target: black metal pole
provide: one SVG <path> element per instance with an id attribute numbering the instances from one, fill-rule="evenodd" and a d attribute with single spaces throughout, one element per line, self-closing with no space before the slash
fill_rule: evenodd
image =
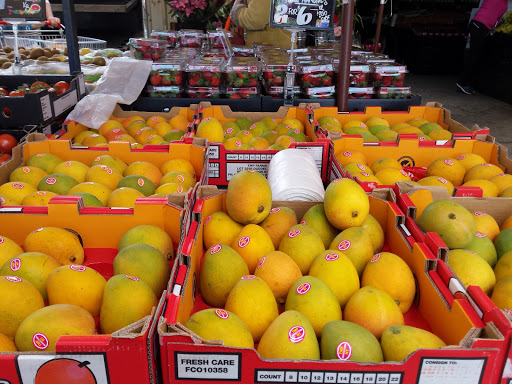
<path id="1" fill-rule="evenodd" d="M 80 65 L 78 46 L 77 32 L 75 20 L 74 4 L 74 0 L 62 0 L 63 23 L 66 31 L 65 36 L 66 36 L 67 50 L 70 70 L 70 74 L 81 70 Z"/>
<path id="2" fill-rule="evenodd" d="M 385 0 L 380 0 L 380 4 L 379 9 L 377 21 L 376 30 L 374 42 L 374 47 L 373 52 L 376 53 L 378 52 L 378 46 L 380 38 L 381 28 L 383 16 Z"/>
<path id="3" fill-rule="evenodd" d="M 340 55 L 337 84 L 337 106 L 339 111 L 346 112 L 348 111 L 348 96 L 350 68 L 350 63 L 352 43 L 353 33 L 354 0 L 345 0 L 343 7 L 340 51 Z"/>

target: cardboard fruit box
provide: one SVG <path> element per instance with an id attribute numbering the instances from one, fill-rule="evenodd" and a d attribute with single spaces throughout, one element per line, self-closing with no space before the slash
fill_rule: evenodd
<path id="1" fill-rule="evenodd" d="M 124 118 L 134 116 L 140 116 L 146 120 L 158 114 L 168 120 L 177 115 L 182 115 L 190 121 L 192 121 L 196 112 L 198 107 L 196 103 L 187 108 L 183 107 L 172 107 L 169 112 L 156 112 L 134 111 L 125 111 L 117 104 L 111 114 L 118 118 Z M 85 126 L 72 121 L 65 121 L 65 123 L 59 131 L 54 134 L 49 134 L 47 138 L 57 139 L 55 138 L 72 140 L 71 139 L 81 132 L 87 130 Z"/>
<path id="2" fill-rule="evenodd" d="M 482 156 L 486 162 L 499 166 L 506 172 L 512 170 L 512 160 L 507 157 L 507 148 L 494 142 L 494 138 L 487 136 L 488 141 L 484 141 L 472 139 L 466 140 L 452 140 L 443 145 L 431 145 L 427 142 L 406 136 L 402 136 L 397 142 L 382 143 L 378 146 L 366 145 L 360 137 L 338 137 L 332 139 L 331 158 L 331 173 L 336 177 L 354 177 L 345 173 L 335 155 L 341 156 L 352 151 L 358 151 L 364 154 L 369 166 L 378 158 L 389 157 L 398 161 L 413 180 L 421 179 L 426 176 L 426 169 L 433 160 L 443 157 L 456 158 L 462 154 L 473 153 Z M 458 187 L 455 192 L 458 196 L 482 196 L 481 188 L 469 187 Z M 364 189 L 369 191 L 377 187 L 383 187 L 374 182 L 365 182 L 357 180 Z"/>
<path id="3" fill-rule="evenodd" d="M 384 118 L 391 125 L 402 122 L 406 122 L 412 119 L 421 118 L 437 124 L 452 133 L 455 139 L 481 139 L 490 133 L 488 127 L 481 128 L 475 125 L 470 129 L 451 118 L 451 112 L 447 109 L 443 107 L 441 103 L 435 102 L 427 102 L 425 106 L 410 106 L 408 111 L 382 111 L 381 107 L 367 106 L 364 111 L 347 113 L 345 112 L 339 113 L 336 107 L 325 107 L 314 110 L 313 120 L 317 121 L 324 116 L 330 116 L 335 117 L 341 122 L 342 126 L 352 120 L 359 120 L 364 122 L 371 117 L 377 117 Z"/>
<path id="4" fill-rule="evenodd" d="M 160 337 L 163 383 L 195 383 L 237 381 L 247 383 L 297 382 L 342 383 L 432 383 L 436 382 L 497 383 L 503 369 L 505 347 L 508 343 L 493 324 L 485 325 L 475 312 L 466 297 L 453 297 L 448 289 L 437 284 L 441 277 L 436 271 L 436 259 L 424 244 L 415 242 L 404 226 L 404 215 L 394 202 L 394 193 L 388 189 L 377 190 L 370 194 L 370 212 L 381 224 L 386 234 L 387 243 L 384 249 L 400 255 L 410 267 L 417 281 L 417 296 L 411 309 L 405 316 L 405 323 L 433 331 L 447 343 L 448 347 L 435 350 L 417 350 L 402 362 L 362 363 L 350 361 L 293 360 L 261 359 L 255 349 L 225 347 L 221 341 L 203 340 L 182 325 L 192 313 L 207 307 L 200 297 L 198 287 L 199 267 L 204 253 L 203 240 L 203 222 L 213 212 L 225 209 L 226 192 L 221 192 L 211 186 L 201 186 L 198 190 L 191 226 L 181 248 L 182 273 L 178 275 L 167 301 L 167 312 L 159 319 L 158 330 Z M 296 213 L 299 221 L 308 208 L 317 203 L 301 202 L 276 202 L 272 205 L 291 207 Z M 171 305 L 178 306 L 173 310 L 168 310 Z"/>
<path id="5" fill-rule="evenodd" d="M 168 160 L 179 158 L 190 161 L 194 167 L 199 182 L 205 177 L 206 153 L 205 139 L 194 139 L 192 143 L 174 142 L 168 145 L 145 146 L 143 149 L 137 149 L 131 148 L 129 142 L 111 142 L 108 147 L 93 147 L 89 148 L 85 147 L 72 147 L 70 140 L 44 140 L 44 134 L 34 134 L 31 139 L 40 141 L 34 141 L 19 145 L 13 150 L 12 159 L 0 166 L 0 185 L 9 181 L 9 175 L 15 169 L 25 164 L 27 159 L 31 156 L 40 153 L 49 153 L 57 155 L 64 160 L 78 160 L 89 166 L 96 157 L 103 155 L 110 155 L 118 158 L 129 164 L 135 161 L 147 161 L 159 167 Z"/>
<path id="6" fill-rule="evenodd" d="M 143 198 L 138 200 L 133 208 L 125 208 L 113 210 L 106 214 L 104 208 L 84 207 L 82 198 L 78 196 L 58 196 L 51 200 L 48 207 L 0 208 L 0 234 L 9 238 L 21 245 L 28 234 L 42 226 L 52 226 L 72 229 L 82 238 L 85 255 L 84 264 L 96 270 L 107 279 L 113 275 L 112 261 L 116 255 L 119 241 L 126 231 L 138 225 L 149 224 L 160 227 L 170 235 L 176 249 L 181 236 L 182 222 L 186 216 L 187 204 L 185 195 L 166 198 Z M 162 310 L 166 295 L 164 291 L 157 308 L 153 309 L 152 314 L 130 325 L 111 334 L 101 334 L 90 336 L 61 336 L 56 343 L 56 351 L 32 353 L 27 352 L 7 353 L 0 353 L 0 382 L 13 383 L 38 383 L 37 374 L 39 367 L 51 360 L 68 359 L 73 363 L 87 365 L 91 376 L 87 382 L 102 383 L 155 383 L 159 372 L 158 346 L 155 342 L 156 320 Z M 177 266 L 177 259 L 171 262 L 173 277 Z M 70 383 L 76 379 L 68 378 Z"/>
<path id="7" fill-rule="evenodd" d="M 421 214 L 427 205 L 436 200 L 449 200 L 460 204 L 472 212 L 482 212 L 492 216 L 500 226 L 512 213 L 512 203 L 511 199 L 495 198 L 453 197 L 449 195 L 444 187 L 423 187 L 419 188 L 400 183 L 399 187 L 400 191 L 397 198 L 397 202 L 407 213 L 407 226 L 417 241 L 424 243 L 438 259 L 437 270 L 442 280 L 442 284 L 449 289 L 452 294 L 467 297 L 477 313 L 486 324 L 493 323 L 507 339 L 511 340 L 512 328 L 511 318 L 508 312 L 500 310 L 478 286 L 464 286 L 448 264 L 449 260 L 448 248 L 436 232 L 424 233 L 417 224 L 416 220 Z M 502 383 L 509 383 L 512 376 L 510 369 L 504 369 Z M 507 368 L 512 355 L 512 350 L 507 349 Z"/>
<path id="8" fill-rule="evenodd" d="M 229 121 L 234 121 L 240 117 L 246 117 L 255 122 L 267 116 L 281 123 L 284 119 L 293 118 L 300 120 L 305 128 L 305 133 L 311 142 L 292 143 L 290 147 L 307 151 L 314 158 L 323 181 L 327 181 L 328 175 L 327 171 L 329 158 L 329 141 L 321 132 L 319 136 L 311 124 L 312 109 L 316 104 L 309 106 L 302 104 L 298 107 L 282 107 L 276 112 L 232 112 L 228 106 L 212 106 L 208 103 L 201 103 L 195 120 L 191 136 L 195 135 L 195 130 L 202 119 L 210 117 L 217 119 L 222 125 Z M 269 162 L 278 151 L 272 150 L 226 150 L 221 142 L 209 142 L 208 169 L 208 184 L 213 185 L 226 186 L 233 175 L 242 170 L 253 169 L 266 176 Z"/>

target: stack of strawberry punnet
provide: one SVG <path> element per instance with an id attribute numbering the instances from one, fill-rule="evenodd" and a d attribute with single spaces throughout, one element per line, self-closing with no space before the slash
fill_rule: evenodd
<path id="1" fill-rule="evenodd" d="M 161 62 L 154 63 L 151 70 L 146 92 L 150 97 L 169 97 L 173 98 L 180 97 L 183 91 L 183 74 L 186 63 L 185 59 L 167 59 Z"/>
<path id="2" fill-rule="evenodd" d="M 221 84 L 221 74 L 224 68 L 225 62 L 224 58 L 217 58 L 213 57 L 207 58 L 203 58 L 191 59 L 186 67 L 186 71 L 188 76 L 188 85 L 185 91 L 187 96 L 191 98 L 220 98 L 221 92 L 220 86 Z"/>
<path id="3" fill-rule="evenodd" d="M 260 94 L 259 81 L 260 70 L 259 59 L 252 57 L 233 57 L 228 62 L 225 68 L 225 84 L 226 86 L 224 92 L 226 98 L 235 99 L 245 99 L 256 96 Z"/>

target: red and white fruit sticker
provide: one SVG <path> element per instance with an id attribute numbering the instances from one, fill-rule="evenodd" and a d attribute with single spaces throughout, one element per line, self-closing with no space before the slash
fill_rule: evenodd
<path id="1" fill-rule="evenodd" d="M 30 174 L 30 168 L 27 167 L 23 167 L 22 170 L 23 172 L 28 174 L 29 172 Z"/>
<path id="2" fill-rule="evenodd" d="M 350 151 L 346 151 L 342 154 L 346 157 L 350 157 L 352 154 Z"/>
<path id="3" fill-rule="evenodd" d="M 365 172 L 360 172 L 360 174 L 366 177 L 369 177 L 371 175 L 369 173 Z"/>
<path id="4" fill-rule="evenodd" d="M 373 263 L 377 262 L 380 258 L 381 256 L 380 252 L 379 254 L 375 254 L 371 259 L 370 262 Z"/>
<path id="5" fill-rule="evenodd" d="M 447 184 L 447 180 L 441 177 L 438 177 L 438 180 L 443 184 Z"/>
<path id="6" fill-rule="evenodd" d="M 75 270 L 73 271 L 81 272 L 86 271 L 86 267 L 85 266 L 72 264 L 71 266 L 70 264 L 70 269 Z"/>
<path id="7" fill-rule="evenodd" d="M 457 160 L 462 160 L 466 158 L 466 156 L 464 155 L 459 155 L 457 158 Z"/>
<path id="8" fill-rule="evenodd" d="M 512 310 L 510 309 L 504 309 L 504 310 L 507 314 L 512 316 Z"/>
<path id="9" fill-rule="evenodd" d="M 280 208 L 279 208 L 275 207 L 277 208 L 273 208 L 270 210 L 270 214 L 276 213 L 280 211 Z"/>
<path id="10" fill-rule="evenodd" d="M 363 171 L 367 170 L 366 169 L 366 167 L 362 164 L 358 164 L 357 167 Z"/>
<path id="11" fill-rule="evenodd" d="M 483 238 L 487 237 L 484 233 L 477 231 L 475 234 L 476 237 Z"/>
<path id="12" fill-rule="evenodd" d="M 71 161 L 67 161 L 64 163 L 66 167 L 70 167 L 72 165 Z"/>
<path id="13" fill-rule="evenodd" d="M 96 162 L 101 160 L 100 157 L 97 157 L 93 160 Z"/>
<path id="14" fill-rule="evenodd" d="M 177 178 L 180 182 L 184 182 L 185 180 L 183 176 L 184 175 L 179 174 L 178 173 Z"/>
<path id="15" fill-rule="evenodd" d="M 142 185 L 143 187 L 145 183 L 143 179 L 141 178 L 140 177 L 137 181 L 138 185 L 142 187 Z"/>
<path id="16" fill-rule="evenodd" d="M 294 238 L 300 234 L 301 232 L 301 231 L 297 229 L 295 230 L 290 231 L 288 235 L 290 238 Z"/>
<path id="17" fill-rule="evenodd" d="M 307 225 L 307 222 L 304 220 L 303 219 L 300 223 L 300 224 L 305 225 Z"/>
<path id="18" fill-rule="evenodd" d="M 5 279 L 9 281 L 14 283 L 18 283 L 22 281 L 22 279 L 16 276 L 5 276 Z"/>
<path id="19" fill-rule="evenodd" d="M 249 280 L 254 279 L 257 277 L 254 275 L 246 275 L 241 278 L 243 280 Z"/>
<path id="20" fill-rule="evenodd" d="M 249 169 L 246 171 L 251 172 L 255 172 L 255 170 L 253 169 Z"/>
<path id="21" fill-rule="evenodd" d="M 408 174 L 403 170 L 398 171 L 404 176 L 408 177 Z"/>
<path id="22" fill-rule="evenodd" d="M 420 136 L 419 139 L 419 141 L 426 141 L 426 138 L 422 136 Z"/>
<path id="23" fill-rule="evenodd" d="M 450 166 L 454 165 L 453 164 L 453 161 L 449 159 L 445 159 L 444 162 L 446 164 Z"/>
<path id="24" fill-rule="evenodd" d="M 481 166 L 489 167 L 493 164 L 488 163 L 485 163 L 481 164 Z"/>
<path id="25" fill-rule="evenodd" d="M 289 140 L 292 142 L 296 142 L 296 141 L 293 137 L 289 137 Z"/>
<path id="26" fill-rule="evenodd" d="M 245 135 L 251 134 L 250 133 L 250 132 L 246 130 L 245 129 L 242 133 Z"/>
<path id="27" fill-rule="evenodd" d="M 210 254 L 212 254 L 212 255 L 218 252 L 222 249 L 222 246 L 219 244 L 215 244 L 217 245 L 213 245 L 210 249 Z"/>
<path id="28" fill-rule="evenodd" d="M 37 157 L 42 157 L 46 155 L 45 153 L 40 153 L 35 156 Z"/>
<path id="29" fill-rule="evenodd" d="M 217 309 L 214 311 L 217 316 L 222 319 L 225 319 L 229 318 L 229 313 L 226 311 L 222 309 Z"/>
<path id="30" fill-rule="evenodd" d="M 22 189 L 24 188 L 23 184 L 19 183 L 13 183 L 12 186 L 13 188 L 18 189 Z"/>
<path id="31" fill-rule="evenodd" d="M 139 278 L 131 275 L 125 274 L 125 277 L 134 281 L 139 281 Z"/>
<path id="32" fill-rule="evenodd" d="M 203 122 L 206 122 L 212 120 L 212 118 L 210 117 L 203 119 Z"/>
<path id="33" fill-rule="evenodd" d="M 289 329 L 288 336 L 289 340 L 293 343 L 298 343 L 305 339 L 305 329 L 301 326 L 294 326 Z"/>
<path id="34" fill-rule="evenodd" d="M 46 335 L 44 335 L 44 334 L 39 332 L 34 334 L 32 338 L 32 342 L 35 348 L 39 350 L 45 350 L 49 345 L 49 341 Z"/>
<path id="35" fill-rule="evenodd" d="M 1 245 L 4 241 L 4 238 L 2 237 L 0 237 L 0 243 Z"/>
<path id="36" fill-rule="evenodd" d="M 471 254 L 478 255 L 476 252 L 469 250 L 465 249 L 465 251 Z"/>
<path id="37" fill-rule="evenodd" d="M 241 146 L 242 145 L 241 141 L 237 140 L 235 142 L 236 147 L 237 146 Z"/>
<path id="38" fill-rule="evenodd" d="M 302 132 L 298 129 L 295 129 L 293 132 L 297 134 L 301 133 Z"/>
<path id="39" fill-rule="evenodd" d="M 486 216 L 487 214 L 483 212 L 479 211 L 474 212 L 474 215 L 477 216 Z"/>
<path id="40" fill-rule="evenodd" d="M 37 194 L 41 196 L 46 196 L 47 193 L 44 191 L 38 191 Z"/>
<path id="41" fill-rule="evenodd" d="M 250 240 L 250 237 L 246 236 L 244 236 L 240 238 L 238 244 L 240 248 L 244 248 L 245 247 L 249 244 Z"/>
<path id="42" fill-rule="evenodd" d="M 307 293 L 311 289 L 311 285 L 308 283 L 301 283 L 296 289 L 296 291 L 299 295 L 303 295 Z"/>
<path id="43" fill-rule="evenodd" d="M 5 204 L 5 199 L 2 197 L 0 197 L 0 202 L 2 205 Z"/>
<path id="44" fill-rule="evenodd" d="M 503 173 L 499 174 L 496 176 L 507 176 L 507 174 Z"/>
<path id="45" fill-rule="evenodd" d="M 226 131 L 227 134 L 231 134 L 233 132 L 233 128 L 229 127 L 228 127 Z"/>
<path id="46" fill-rule="evenodd" d="M 325 260 L 330 261 L 334 261 L 338 259 L 339 257 L 339 255 L 335 253 L 329 253 L 325 255 Z"/>
<path id="47" fill-rule="evenodd" d="M 266 257 L 261 257 L 258 261 L 257 268 L 260 268 L 264 263 L 266 259 Z"/>
<path id="48" fill-rule="evenodd" d="M 10 263 L 10 268 L 12 271 L 16 271 L 20 269 L 21 267 L 21 259 L 17 258 L 14 258 Z"/>
<path id="49" fill-rule="evenodd" d="M 46 184 L 51 185 L 55 184 L 57 180 L 55 179 L 57 178 L 51 177 L 50 177 L 46 179 Z"/>
<path id="50" fill-rule="evenodd" d="M 336 349 L 336 354 L 339 360 L 349 360 L 352 354 L 352 347 L 350 343 L 345 341 L 341 341 L 338 345 Z"/>
<path id="51" fill-rule="evenodd" d="M 211 218 L 211 216 L 207 216 L 203 224 L 205 226 L 207 225 Z"/>
<path id="52" fill-rule="evenodd" d="M 253 124 L 249 127 L 249 129 L 253 129 L 257 127 L 255 126 L 257 125 Z"/>
<path id="53" fill-rule="evenodd" d="M 342 240 L 338 245 L 338 249 L 341 251 L 345 251 L 350 248 L 351 244 L 352 243 L 348 240 Z"/>
<path id="54" fill-rule="evenodd" d="M 182 193 L 183 191 L 183 187 L 181 186 L 177 186 L 177 191 L 178 193 Z"/>

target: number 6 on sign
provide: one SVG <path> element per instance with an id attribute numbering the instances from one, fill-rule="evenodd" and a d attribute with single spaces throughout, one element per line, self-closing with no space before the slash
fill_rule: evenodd
<path id="1" fill-rule="evenodd" d="M 310 13 L 304 13 L 306 7 L 300 7 L 299 10 L 297 17 L 297 25 L 305 25 L 311 22 L 313 15 Z"/>
<path id="2" fill-rule="evenodd" d="M 288 20 L 288 14 L 287 16 L 288 9 L 287 5 L 283 4 L 279 4 L 276 8 L 274 16 L 274 22 L 278 24 L 286 24 Z"/>

